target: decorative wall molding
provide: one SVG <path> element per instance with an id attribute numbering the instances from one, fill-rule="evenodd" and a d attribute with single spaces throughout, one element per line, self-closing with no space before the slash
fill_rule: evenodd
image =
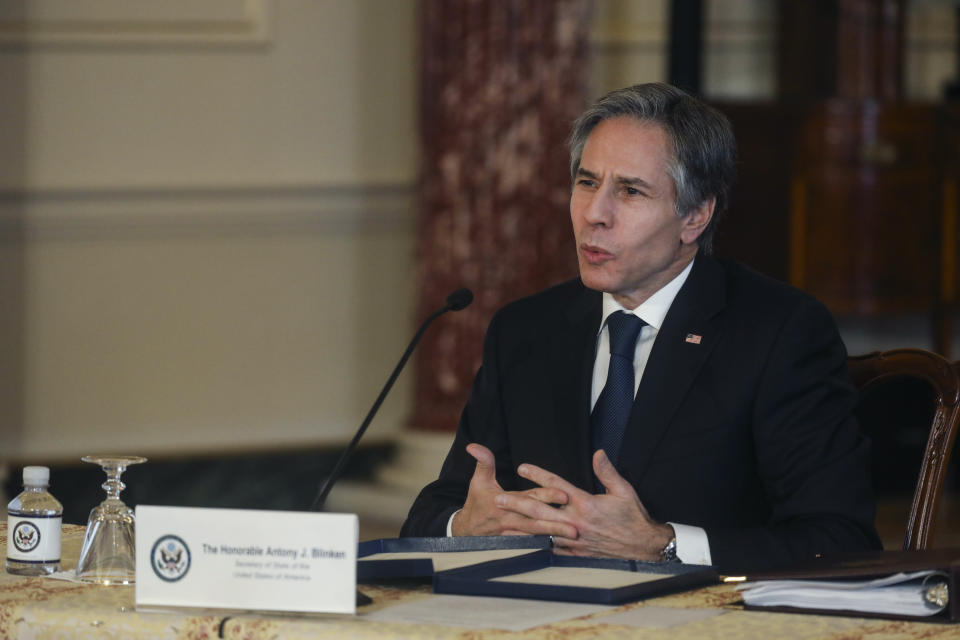
<path id="1" fill-rule="evenodd" d="M 634 52 L 648 51 L 665 52 L 669 42 L 668 25 L 658 20 L 609 20 L 596 22 L 591 33 L 591 44 L 600 52 L 611 52 L 615 51 Z M 705 24 L 705 44 L 706 48 L 725 47 L 748 49 L 759 46 L 769 46 L 775 36 L 775 23 L 773 15 L 764 15 L 754 18 L 717 16 L 713 17 L 708 15 Z"/>
<path id="2" fill-rule="evenodd" d="M 729 49 L 751 50 L 755 49 L 768 50 L 776 41 L 776 25 L 774 21 L 769 19 L 747 20 L 734 20 L 714 20 L 706 23 L 705 45 L 708 50 Z"/>
<path id="3" fill-rule="evenodd" d="M 765 50 L 774 45 L 776 37 L 776 15 L 770 6 L 751 17 L 722 15 L 708 16 L 705 25 L 705 45 L 707 49 L 738 50 L 748 51 L 758 47 Z M 591 44 L 602 53 L 619 52 L 665 51 L 668 44 L 667 26 L 659 20 L 639 21 L 596 21 L 591 34 Z M 939 50 L 954 51 L 956 36 L 952 6 L 936 6 L 918 5 L 911 8 L 906 44 L 907 49 Z"/>
<path id="4" fill-rule="evenodd" d="M 652 50 L 659 51 L 667 46 L 667 35 L 665 25 L 659 22 L 650 22 L 632 23 L 608 22 L 595 24 L 590 36 L 591 45 L 600 52 L 625 51 L 639 51 Z"/>
<path id="5" fill-rule="evenodd" d="M 217 235 L 257 235 L 296 232 L 315 233 L 401 232 L 413 231 L 415 192 L 413 184 L 387 183 L 368 183 L 354 185 L 250 186 L 220 187 L 48 189 L 28 190 L 0 189 L 0 237 L 20 237 L 32 240 L 62 240 L 111 237 L 212 234 Z"/>
<path id="6" fill-rule="evenodd" d="M 0 2 L 0 46 L 22 48 L 47 47 L 128 46 L 132 45 L 167 46 L 261 46 L 269 44 L 272 38 L 272 0 L 164 0 L 160 2 L 153 0 L 30 0 L 26 2 Z"/>
<path id="7" fill-rule="evenodd" d="M 955 8 L 952 3 L 937 4 L 919 3 L 912 6 L 908 13 L 905 37 L 906 41 L 905 45 L 908 51 L 915 49 L 922 50 L 942 50 L 953 52 L 956 41 L 956 19 L 954 14 Z"/>

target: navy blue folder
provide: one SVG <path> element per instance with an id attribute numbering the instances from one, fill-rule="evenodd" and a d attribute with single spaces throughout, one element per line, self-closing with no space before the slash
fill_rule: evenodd
<path id="1" fill-rule="evenodd" d="M 674 563 L 653 563 L 607 558 L 589 558 L 555 555 L 549 548 L 526 555 L 487 562 L 436 573 L 433 580 L 435 593 L 494 596 L 616 605 L 719 583 L 719 576 L 711 566 Z M 557 585 L 494 581 L 495 578 L 533 571 L 549 567 L 580 567 L 610 569 L 659 575 L 657 579 L 615 588 L 576 587 Z"/>
<path id="2" fill-rule="evenodd" d="M 380 553 L 424 552 L 435 553 L 512 549 L 549 550 L 550 542 L 549 536 L 467 536 L 463 537 L 439 537 L 383 539 L 361 542 L 358 547 L 357 580 L 369 580 L 381 578 L 409 578 L 434 576 L 434 571 L 432 560 L 428 558 L 365 560 L 365 557 Z"/>

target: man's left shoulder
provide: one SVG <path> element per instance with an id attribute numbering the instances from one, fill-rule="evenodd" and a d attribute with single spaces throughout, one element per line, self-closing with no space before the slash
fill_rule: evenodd
<path id="1" fill-rule="evenodd" d="M 727 301 L 732 308 L 741 308 L 752 313 L 774 313 L 778 315 L 791 312 L 801 308 L 823 313 L 829 313 L 824 305 L 813 296 L 791 285 L 759 272 L 744 264 L 733 260 L 712 258 L 716 266 L 723 274 Z"/>

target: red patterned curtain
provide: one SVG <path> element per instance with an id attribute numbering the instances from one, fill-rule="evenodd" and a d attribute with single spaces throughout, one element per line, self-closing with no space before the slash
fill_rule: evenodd
<path id="1" fill-rule="evenodd" d="M 453 431 L 480 361 L 483 335 L 494 311 L 505 303 L 577 274 L 568 210 L 569 182 L 567 139 L 571 122 L 586 107 L 590 0 L 423 0 L 421 4 L 421 84 L 420 129 L 422 156 L 418 237 L 419 319 L 440 306 L 448 293 L 464 285 L 475 292 L 475 302 L 465 311 L 445 316 L 426 336 L 417 355 L 413 428 Z"/>

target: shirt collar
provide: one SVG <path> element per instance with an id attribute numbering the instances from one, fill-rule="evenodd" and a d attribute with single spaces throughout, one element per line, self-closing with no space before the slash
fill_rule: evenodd
<path id="1" fill-rule="evenodd" d="M 670 307 L 677 294 L 685 282 L 692 268 L 693 259 L 685 268 L 674 278 L 633 310 L 626 309 L 616 301 L 611 293 L 603 292 L 602 297 L 602 321 L 600 325 L 600 330 L 604 328 L 607 318 L 616 311 L 622 311 L 633 314 L 639 317 L 648 325 L 659 331 L 661 326 Z"/>

